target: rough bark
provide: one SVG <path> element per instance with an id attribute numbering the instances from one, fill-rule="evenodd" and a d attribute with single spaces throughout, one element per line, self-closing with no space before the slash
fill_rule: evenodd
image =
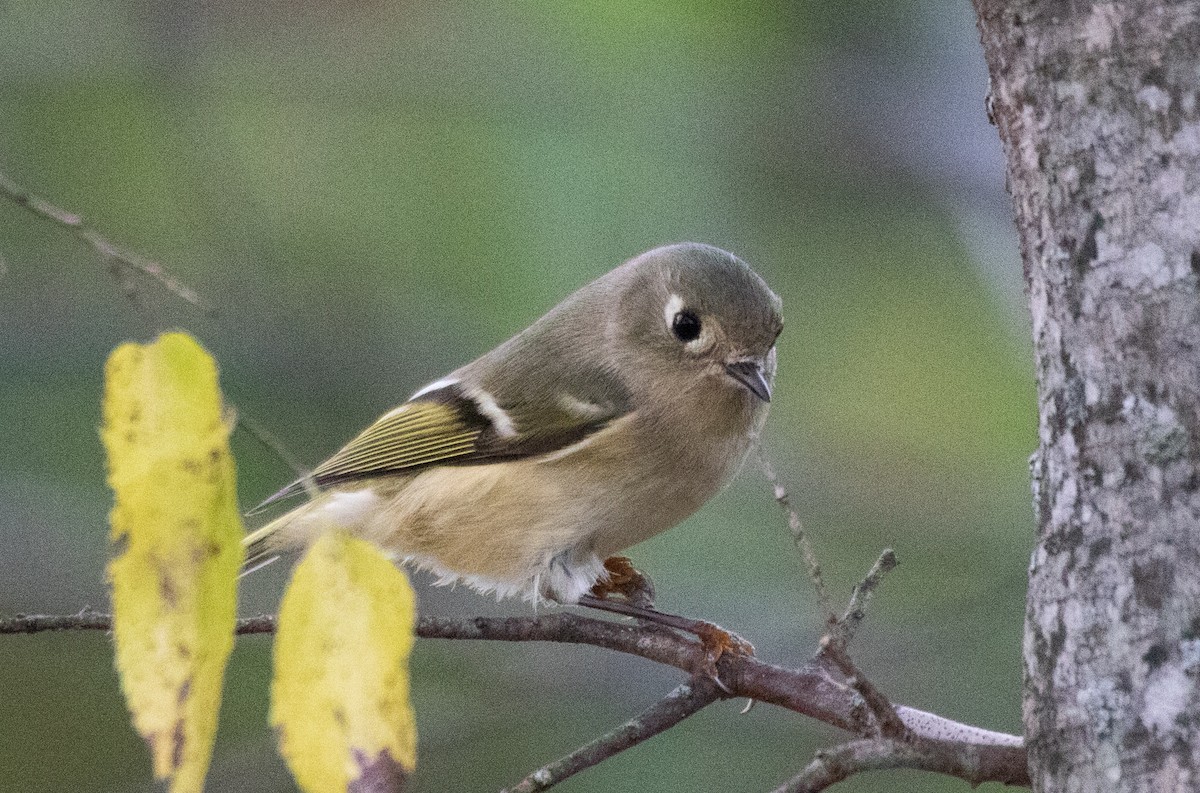
<path id="1" fill-rule="evenodd" d="M 1031 309 L 1039 394 L 1040 444 L 1031 464 L 1038 539 L 1031 565 L 1025 636 L 1024 718 L 1035 791 L 1161 791 L 1200 790 L 1200 343 L 1200 2 L 974 0 L 992 82 L 991 111 L 1005 147 Z"/>

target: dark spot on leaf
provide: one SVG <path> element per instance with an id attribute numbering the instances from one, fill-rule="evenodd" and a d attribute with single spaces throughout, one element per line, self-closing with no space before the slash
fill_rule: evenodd
<path id="1" fill-rule="evenodd" d="M 184 724 L 182 718 L 176 722 L 172 737 L 172 767 L 177 770 L 182 765 L 185 746 Z"/>
<path id="2" fill-rule="evenodd" d="M 1151 67 L 1143 76 L 1142 81 L 1144 86 L 1154 86 L 1163 89 L 1167 88 L 1166 75 L 1165 71 L 1160 67 Z"/>
<path id="3" fill-rule="evenodd" d="M 336 707 L 333 709 L 332 716 L 339 727 L 344 729 L 347 724 L 346 712 L 341 707 Z"/>
<path id="4" fill-rule="evenodd" d="M 181 706 L 186 703 L 189 696 L 192 683 L 192 678 L 188 676 L 183 682 L 180 687 L 177 697 L 177 703 Z M 179 644 L 179 648 L 186 655 L 190 654 L 185 646 Z"/>
<path id="5" fill-rule="evenodd" d="M 1193 250 L 1190 255 L 1190 265 L 1193 272 L 1198 276 L 1200 276 L 1200 250 Z"/>
<path id="6" fill-rule="evenodd" d="M 1168 659 L 1169 655 L 1167 648 L 1160 643 L 1156 643 L 1149 648 L 1146 653 L 1142 656 L 1142 660 L 1148 665 L 1151 671 L 1159 667 Z"/>
<path id="7" fill-rule="evenodd" d="M 223 456 L 222 451 L 219 447 L 214 447 L 209 453 L 209 459 L 210 463 L 216 464 L 221 460 Z"/>
<path id="8" fill-rule="evenodd" d="M 178 603 L 178 596 L 173 579 L 168 572 L 160 568 L 159 573 L 159 590 L 161 599 L 166 603 L 169 608 L 175 608 Z"/>
<path id="9" fill-rule="evenodd" d="M 354 755 L 359 771 L 358 777 L 348 784 L 348 793 L 398 793 L 404 790 L 408 771 L 385 750 L 372 761 L 362 750 L 354 749 Z"/>
<path id="10" fill-rule="evenodd" d="M 199 462 L 191 458 L 184 458 L 179 464 L 181 469 L 187 473 L 194 475 L 199 475 L 203 469 Z"/>
<path id="11" fill-rule="evenodd" d="M 1142 563 L 1134 563 L 1133 570 L 1134 593 L 1138 603 L 1142 607 L 1157 611 L 1162 609 L 1165 601 L 1170 594 L 1174 581 L 1174 568 L 1166 559 L 1152 559 Z"/>

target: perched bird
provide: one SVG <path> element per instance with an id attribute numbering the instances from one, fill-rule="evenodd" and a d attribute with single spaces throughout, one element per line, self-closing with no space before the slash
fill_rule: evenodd
<path id="1" fill-rule="evenodd" d="M 761 278 L 736 256 L 712 246 L 684 242 L 647 251 L 578 290 L 531 326 L 478 359 L 417 391 L 409 400 L 385 414 L 307 476 L 276 493 L 266 504 L 308 491 L 314 498 L 246 536 L 249 565 L 312 541 L 321 533 L 338 527 L 369 540 L 408 563 L 485 592 L 573 604 L 606 577 L 605 558 L 674 526 L 699 508 L 737 473 L 766 417 L 776 363 L 775 342 L 782 328 L 781 302 Z"/>

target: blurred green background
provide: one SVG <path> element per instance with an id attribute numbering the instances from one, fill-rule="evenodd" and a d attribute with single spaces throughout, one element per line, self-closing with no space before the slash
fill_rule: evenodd
<path id="1" fill-rule="evenodd" d="M 105 608 L 106 492 L 98 429 L 102 363 L 112 346 L 174 326 L 192 330 L 218 358 L 228 397 L 311 465 L 412 390 L 517 332 L 573 289 L 646 248 L 687 238 L 727 247 L 749 261 L 783 298 L 787 320 L 767 444 L 811 533 L 831 587 L 841 599 L 886 545 L 901 557 L 854 648 L 858 662 L 897 701 L 1001 730 L 1020 731 L 1020 647 L 1026 562 L 1032 539 L 1026 460 L 1035 445 L 1036 409 L 1027 327 L 998 141 L 983 112 L 986 76 L 968 3 L 520 2 L 47 2 L 0 6 L 0 170 L 38 194 L 84 216 L 114 240 L 158 259 L 218 310 L 209 316 L 142 282 L 132 304 L 97 256 L 64 231 L 0 200 L 0 614 Z M 679 682 L 675 671 L 586 647 L 418 642 L 413 673 L 422 747 L 413 791 L 496 790 L 634 714 Z M 104 635 L 44 635 L 0 639 L 0 789 L 150 791 L 148 756 L 128 725 Z M 749 465 L 735 485 L 678 528 L 631 551 L 656 580 L 662 608 L 706 617 L 742 632 L 769 661 L 799 664 L 813 652 L 821 621 L 784 521 L 759 473 Z M 841 734 L 777 708 L 726 703 L 560 787 L 563 791 L 763 791 L 776 787 Z M 231 666 L 210 791 L 291 791 L 266 724 L 270 640 L 241 639 Z M 236 435 L 243 504 L 252 505 L 289 478 L 289 471 L 252 439 Z M 529 613 L 525 606 L 437 588 L 417 577 L 426 614 Z M 914 773 L 863 776 L 838 790 L 966 791 L 966 784 Z M 288 569 L 278 564 L 244 582 L 243 612 L 274 610 Z"/>

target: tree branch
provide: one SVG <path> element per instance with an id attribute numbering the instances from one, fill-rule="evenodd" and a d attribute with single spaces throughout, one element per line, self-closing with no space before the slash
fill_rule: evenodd
<path id="1" fill-rule="evenodd" d="M 844 650 L 856 633 L 858 628 L 865 617 L 867 607 L 873 595 L 885 576 L 897 567 L 898 561 L 894 551 L 890 548 L 883 551 L 864 579 L 854 587 L 850 600 L 843 615 L 830 630 L 830 640 Z"/>
<path id="2" fill-rule="evenodd" d="M 205 308 L 203 302 L 195 291 L 166 272 L 160 264 L 116 245 L 86 224 L 83 218 L 29 193 L 4 175 L 0 173 L 0 194 L 34 214 L 68 229 L 109 262 L 119 281 L 123 281 L 121 275 L 123 270 L 137 272 L 156 281 L 165 289 L 184 301 L 198 307 Z M 126 294 L 132 294 L 131 288 L 125 283 Z"/>
<path id="3" fill-rule="evenodd" d="M 909 729 L 897 713 L 893 705 L 855 665 L 842 646 L 828 636 L 822 639 L 819 657 L 832 662 L 847 679 L 847 684 L 860 695 L 873 716 L 878 729 L 877 736 L 890 739 L 905 740 L 909 734 Z"/>
<path id="4" fill-rule="evenodd" d="M 831 626 L 836 625 L 836 616 L 833 611 L 829 594 L 824 582 L 821 568 L 798 513 L 791 505 L 788 491 L 780 481 L 777 473 L 767 456 L 764 448 L 760 445 L 758 450 L 760 468 L 764 476 L 772 487 L 773 497 L 787 518 L 789 528 L 796 546 L 800 551 L 809 577 L 813 585 L 826 625 Z"/>
<path id="5" fill-rule="evenodd" d="M 977 753 L 977 748 L 969 744 L 958 744 L 926 739 L 905 740 L 874 738 L 848 742 L 832 748 L 819 751 L 813 761 L 799 774 L 773 793 L 817 793 L 858 773 L 901 768 L 939 773 L 960 778 L 975 786 L 987 780 L 1009 784 L 1029 785 L 1028 778 L 1003 778 L 1008 769 L 994 769 Z"/>
<path id="6" fill-rule="evenodd" d="M 416 632 L 419 637 L 435 639 L 507 641 L 519 642 L 536 641 L 590 645 L 637 656 L 691 673 L 704 661 L 705 650 L 698 641 L 667 630 L 590 618 L 568 613 L 526 617 L 456 619 L 421 616 Z M 717 662 L 718 675 L 733 697 L 744 697 L 779 706 L 864 737 L 878 736 L 880 729 L 872 713 L 862 706 L 861 696 L 834 678 L 825 663 L 814 661 L 797 668 L 784 668 L 747 656 L 727 652 Z M 945 748 L 955 762 L 943 762 L 944 768 L 930 768 L 971 781 L 996 781 L 1010 784 L 1029 785 L 1025 750 L 1019 737 L 990 731 L 903 706 L 895 706 L 896 713 L 908 731 Z M 78 614 L 57 616 L 25 615 L 0 619 L 0 634 L 21 634 L 68 630 L 110 630 L 111 617 L 85 609 Z M 266 615 L 238 620 L 237 634 L 273 633 L 274 617 Z"/>
<path id="7" fill-rule="evenodd" d="M 672 727 L 721 698 L 722 692 L 713 682 L 697 676 L 691 682 L 682 684 L 642 713 L 611 731 L 597 738 L 566 756 L 535 771 L 515 786 L 501 793 L 532 793 L 548 789 L 577 773 L 591 767 Z"/>

